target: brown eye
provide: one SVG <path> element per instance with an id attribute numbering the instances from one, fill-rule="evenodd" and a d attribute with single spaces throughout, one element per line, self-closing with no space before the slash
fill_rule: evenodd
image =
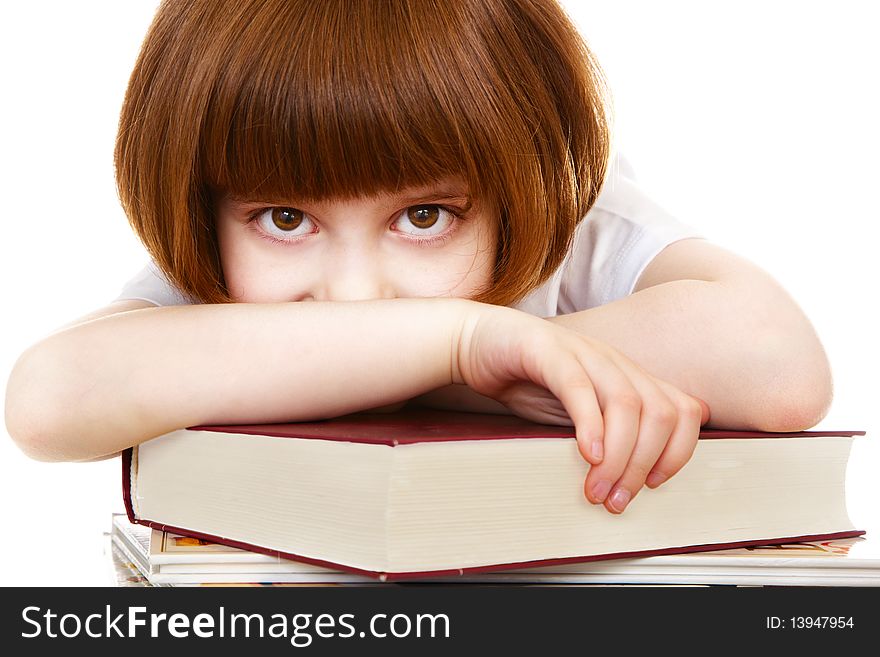
<path id="1" fill-rule="evenodd" d="M 426 229 L 431 227 L 438 221 L 440 214 L 440 210 L 437 206 L 427 205 L 421 206 L 413 206 L 407 210 L 407 215 L 410 222 L 416 227 L 422 229 Z"/>
<path id="2" fill-rule="evenodd" d="M 271 210 L 271 216 L 273 224 L 279 229 L 283 231 L 292 231 L 299 227 L 303 219 L 303 213 L 299 210 L 291 208 L 286 208 L 276 207 Z"/>

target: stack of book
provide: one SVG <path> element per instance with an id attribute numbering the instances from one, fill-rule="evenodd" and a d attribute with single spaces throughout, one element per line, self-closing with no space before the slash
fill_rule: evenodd
<path id="1" fill-rule="evenodd" d="M 578 453 L 573 428 L 538 425 L 513 416 L 410 410 L 388 415 L 357 414 L 322 422 L 275 425 L 196 427 L 173 432 L 128 450 L 123 459 L 125 516 L 113 518 L 112 547 L 152 584 L 245 583 L 257 582 L 362 584 L 401 581 L 446 582 L 880 585 L 877 554 L 846 513 L 846 469 L 852 444 L 863 432 L 818 431 L 778 434 L 705 430 L 686 468 L 656 490 L 643 489 L 623 514 L 615 515 L 586 501 L 581 491 L 589 466 Z"/>
<path id="2" fill-rule="evenodd" d="M 424 579 L 419 582 L 454 583 L 566 585 L 571 584 L 607 584 L 785 586 L 880 586 L 880 545 L 863 537 L 740 548 L 707 552 L 611 560 L 481 573 L 451 578 Z M 132 524 L 124 514 L 113 516 L 111 536 L 117 584 L 123 586 L 191 586 L 217 584 L 288 585 L 292 584 L 325 585 L 395 586 L 369 577 L 278 558 Z"/>

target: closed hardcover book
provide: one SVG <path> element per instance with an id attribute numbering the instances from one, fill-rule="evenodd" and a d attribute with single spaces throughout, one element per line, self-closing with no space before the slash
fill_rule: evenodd
<path id="1" fill-rule="evenodd" d="M 193 427 L 175 431 L 125 451 L 123 459 L 123 496 L 130 521 L 162 530 L 273 556 L 385 580 L 420 579 L 601 560 L 850 537 L 865 534 L 853 526 L 846 508 L 846 466 L 858 431 L 773 433 L 703 430 L 690 462 L 677 474 L 657 489 L 642 489 L 623 514 L 615 515 L 583 498 L 583 484 L 590 466 L 578 452 L 573 428 L 541 425 L 513 416 L 410 409 L 391 414 L 357 414 L 310 423 Z"/>

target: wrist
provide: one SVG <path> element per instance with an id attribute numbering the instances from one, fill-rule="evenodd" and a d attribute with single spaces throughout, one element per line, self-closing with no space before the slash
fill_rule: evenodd
<path id="1" fill-rule="evenodd" d="M 535 322 L 541 319 L 513 308 L 462 299 L 463 307 L 452 343 L 450 372 L 452 384 L 470 385 L 476 355 L 475 351 L 492 334 L 506 334 L 509 328 L 515 333 L 522 321 Z M 524 320 L 518 318 L 529 318 Z"/>
<path id="2" fill-rule="evenodd" d="M 450 346 L 449 360 L 450 364 L 450 384 L 466 384 L 465 378 L 463 374 L 467 367 L 467 359 L 470 352 L 474 334 L 482 314 L 486 312 L 488 305 L 465 299 L 459 299 L 460 303 L 457 310 Z"/>

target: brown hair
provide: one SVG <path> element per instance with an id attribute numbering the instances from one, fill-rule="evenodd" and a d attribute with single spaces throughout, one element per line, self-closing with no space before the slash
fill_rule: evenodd
<path id="1" fill-rule="evenodd" d="M 241 198 L 318 200 L 392 193 L 404 187 L 427 185 L 449 175 L 462 175 L 474 199 L 490 199 L 499 210 L 499 240 L 493 284 L 474 299 L 509 306 L 548 278 L 563 260 L 577 225 L 594 202 L 604 180 L 610 149 L 605 83 L 597 62 L 556 0 L 164 0 L 149 30 L 130 80 L 120 118 L 115 155 L 117 184 L 121 202 L 136 233 L 170 281 L 187 294 L 206 303 L 231 302 L 223 279 L 213 215 L 215 194 L 229 193 Z"/>

